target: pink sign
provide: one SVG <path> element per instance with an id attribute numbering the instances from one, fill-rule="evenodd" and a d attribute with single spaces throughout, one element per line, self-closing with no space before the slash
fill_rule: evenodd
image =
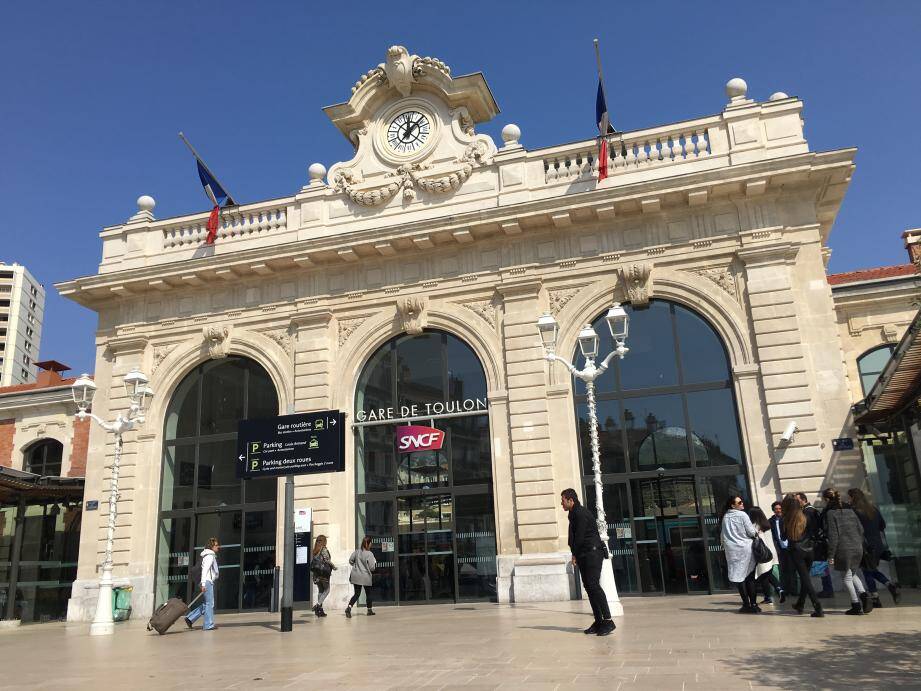
<path id="1" fill-rule="evenodd" d="M 418 451 L 441 450 L 444 439 L 444 432 L 431 427 L 414 425 L 398 426 L 396 430 L 396 444 L 398 452 L 409 453 Z"/>

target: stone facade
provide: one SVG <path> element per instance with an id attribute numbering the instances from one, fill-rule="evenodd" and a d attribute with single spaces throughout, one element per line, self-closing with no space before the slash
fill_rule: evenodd
<path id="1" fill-rule="evenodd" d="M 231 354 L 250 357 L 266 369 L 277 388 L 280 412 L 335 408 L 353 412 L 356 377 L 371 353 L 394 335 L 425 327 L 444 329 L 469 343 L 484 367 L 488 384 L 500 599 L 532 599 L 529 584 L 555 598 L 572 592 L 566 557 L 566 517 L 559 507 L 559 491 L 581 484 L 570 377 L 544 363 L 535 322 L 547 310 L 560 322 L 559 353 L 574 353 L 578 331 L 616 300 L 641 304 L 652 297 L 682 303 L 702 315 L 721 336 L 729 355 L 752 496 L 764 507 L 784 490 L 818 491 L 834 467 L 857 467 L 859 455 L 833 459 L 829 440 L 842 435 L 851 402 L 830 288 L 825 279 L 824 249 L 854 167 L 854 149 L 812 153 L 803 135 L 802 101 L 779 94 L 757 103 L 733 79 L 729 103 L 716 115 L 611 137 L 608 179 L 598 183 L 595 141 L 527 151 L 516 126 L 506 126 L 501 148 L 474 128 L 499 112 L 481 74 L 453 77 L 443 63 L 393 48 L 386 64 L 361 77 L 348 101 L 325 110 L 356 151 L 354 159 L 331 166 L 327 184 L 323 165 L 310 166 L 310 181 L 297 195 L 225 210 L 215 245 L 204 245 L 206 214 L 156 221 L 149 197 L 126 223 L 103 229 L 99 274 L 58 285 L 60 293 L 98 312 L 95 413 L 108 419 L 127 406 L 120 379 L 135 366 L 148 373 L 156 395 L 144 427 L 125 435 L 115 552 L 116 577 L 133 583 L 136 611 L 151 609 L 164 411 L 179 382 L 197 363 Z M 328 535 L 335 556 L 352 550 L 355 538 L 354 449 L 347 443 L 346 473 L 297 478 L 296 504 L 313 508 L 315 529 Z M 69 616 L 86 620 L 93 612 L 95 570 L 104 549 L 106 510 L 84 516 L 80 567 Z M 407 107 L 426 115 L 432 133 L 415 153 L 401 156 L 387 149 L 387 124 Z M 113 441 L 95 426 L 90 434 L 85 496 L 106 505 Z M 792 444 L 779 438 L 790 420 L 800 428 Z"/>

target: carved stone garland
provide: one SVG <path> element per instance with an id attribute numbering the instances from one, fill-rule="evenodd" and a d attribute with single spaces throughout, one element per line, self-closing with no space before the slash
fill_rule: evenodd
<path id="1" fill-rule="evenodd" d="M 154 346 L 152 374 L 157 371 L 157 370 L 166 358 L 178 345 L 177 343 L 172 343 L 168 344 Z"/>
<path id="2" fill-rule="evenodd" d="M 391 199 L 402 189 L 404 200 L 410 201 L 416 197 L 416 186 L 428 193 L 443 194 L 455 191 L 470 177 L 475 166 L 484 163 L 489 148 L 484 141 L 478 140 L 470 143 L 460 157 L 454 162 L 461 167 L 456 170 L 437 177 L 428 177 L 424 173 L 432 168 L 431 164 L 421 162 L 399 166 L 396 171 L 387 174 L 387 182 L 376 188 L 368 190 L 358 190 L 354 187 L 364 181 L 359 173 L 350 169 L 342 169 L 335 174 L 333 182 L 335 189 L 346 194 L 354 203 L 367 207 L 374 207 L 385 203 Z"/>
<path id="3" fill-rule="evenodd" d="M 730 266 L 725 267 L 717 267 L 707 268 L 696 271 L 697 274 L 708 279 L 723 290 L 735 300 L 739 302 L 740 298 L 738 287 L 738 281 Z"/>
<path id="4" fill-rule="evenodd" d="M 354 331 L 361 326 L 361 324 L 368 318 L 365 316 L 350 319 L 338 320 L 338 344 L 340 348 L 345 344 Z"/>

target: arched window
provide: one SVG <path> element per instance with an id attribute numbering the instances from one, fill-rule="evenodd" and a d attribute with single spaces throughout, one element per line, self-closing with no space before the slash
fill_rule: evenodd
<path id="1" fill-rule="evenodd" d="M 732 493 L 749 496 L 741 438 L 728 354 L 719 336 L 707 322 L 688 307 L 662 300 L 653 300 L 641 311 L 625 305 L 630 317 L 629 351 L 623 360 L 614 359 L 610 370 L 596 380 L 598 432 L 605 507 L 618 587 L 621 591 L 678 593 L 724 589 L 726 585 L 715 517 L 725 497 Z M 575 379 L 575 402 L 586 504 L 594 511 L 595 501 L 587 399 L 584 383 Z M 598 334 L 609 333 L 601 314 L 592 324 Z M 600 354 L 604 357 L 614 345 L 605 337 Z M 581 355 L 576 351 L 574 360 L 581 363 Z"/>
<path id="2" fill-rule="evenodd" d="M 492 467 L 485 373 L 479 360 L 468 344 L 445 332 L 428 330 L 418 335 L 402 335 L 389 340 L 370 357 L 359 378 L 356 391 L 356 445 L 357 543 L 363 535 L 370 535 L 378 564 L 375 581 L 375 600 L 395 603 L 488 599 L 496 595 L 496 550 L 492 488 Z M 395 441 L 398 424 L 432 427 L 444 433 L 441 449 L 398 452 Z"/>
<path id="3" fill-rule="evenodd" d="M 877 381 L 889 360 L 894 349 L 894 345 L 886 344 L 867 351 L 857 359 L 857 363 L 863 394 L 867 396 Z"/>
<path id="4" fill-rule="evenodd" d="M 26 455 L 25 471 L 44 476 L 59 476 L 61 472 L 63 447 L 59 441 L 52 439 L 45 439 L 37 442 L 28 448 Z"/>
<path id="5" fill-rule="evenodd" d="M 188 568 L 199 560 L 199 553 L 210 536 L 221 540 L 221 584 L 216 593 L 216 608 L 230 610 L 261 608 L 269 605 L 275 562 L 276 502 L 276 479 L 240 480 L 237 476 L 237 427 L 239 420 L 277 416 L 279 412 L 277 393 L 267 372 L 255 362 L 241 357 L 228 357 L 199 365 L 180 382 L 167 408 L 165 422 L 160 507 L 160 523 L 157 568 L 157 602 L 172 596 L 187 598 Z"/>

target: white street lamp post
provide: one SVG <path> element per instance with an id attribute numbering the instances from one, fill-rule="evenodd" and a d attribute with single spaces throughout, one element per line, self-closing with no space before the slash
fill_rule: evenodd
<path id="1" fill-rule="evenodd" d="M 600 339 L 592 327 L 587 323 L 577 337 L 580 350 L 585 361 L 584 369 L 578 370 L 569 362 L 555 353 L 558 325 L 552 315 L 546 313 L 538 319 L 537 326 L 541 336 L 546 359 L 551 362 L 560 362 L 568 368 L 573 376 L 586 383 L 586 388 L 595 494 L 597 530 L 606 549 L 608 544 L 608 533 L 603 501 L 603 486 L 601 477 L 600 454 L 594 381 L 605 372 L 614 356 L 623 359 L 629 349 L 625 345 L 628 332 L 629 317 L 621 305 L 615 302 L 604 317 L 615 343 L 615 349 L 596 367 Z M 609 600 L 618 602 L 611 561 L 609 557 L 605 562 L 602 573 L 602 584 Z"/>
<path id="2" fill-rule="evenodd" d="M 95 615 L 90 628 L 90 635 L 111 635 L 114 630 L 112 602 L 113 588 L 113 550 L 117 511 L 119 469 L 123 441 L 122 437 L 123 433 L 144 422 L 144 413 L 146 404 L 153 395 L 146 376 L 136 368 L 124 376 L 124 383 L 128 397 L 131 403 L 126 416 L 119 413 L 114 422 L 108 423 L 86 410 L 91 406 L 97 387 L 89 375 L 84 374 L 72 384 L 73 399 L 79 409 L 75 416 L 80 420 L 90 418 L 106 430 L 115 433 L 115 447 L 110 489 L 108 522 L 105 554 L 99 585 L 99 593 Z"/>

